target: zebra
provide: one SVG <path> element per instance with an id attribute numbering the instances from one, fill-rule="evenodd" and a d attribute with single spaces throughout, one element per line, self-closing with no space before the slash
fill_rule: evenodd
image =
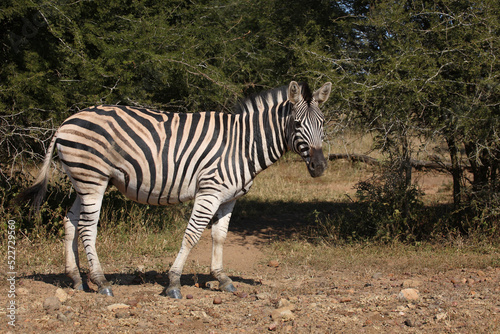
<path id="1" fill-rule="evenodd" d="M 106 279 L 100 264 L 96 250 L 97 225 L 104 193 L 110 183 L 132 200 L 151 205 L 165 205 L 194 200 L 193 208 L 177 256 L 168 273 L 169 284 L 161 294 L 178 299 L 182 299 L 180 279 L 188 254 L 198 241 L 207 225 L 212 221 L 212 246 L 211 275 L 219 281 L 219 290 L 229 292 L 236 291 L 231 279 L 223 271 L 223 247 L 235 201 L 248 192 L 256 175 L 274 163 L 286 152 L 291 150 L 302 157 L 311 176 L 320 177 L 328 165 L 322 151 L 324 116 L 318 106 L 327 100 L 331 91 L 331 83 L 327 82 L 313 94 L 307 84 L 291 81 L 289 85 L 262 92 L 240 101 L 234 113 L 213 112 L 181 113 L 162 112 L 139 107 L 102 105 L 85 109 L 67 118 L 53 136 L 39 174 L 33 184 L 20 195 L 19 200 L 31 200 L 34 207 L 39 209 L 46 191 L 52 157 L 56 147 L 62 168 L 69 178 L 78 196 L 64 218 L 65 273 L 73 280 L 73 289 L 89 291 L 89 287 L 80 274 L 78 252 L 78 237 L 81 238 L 89 264 L 89 280 L 98 286 L 98 293 L 113 296 L 111 284 Z"/>

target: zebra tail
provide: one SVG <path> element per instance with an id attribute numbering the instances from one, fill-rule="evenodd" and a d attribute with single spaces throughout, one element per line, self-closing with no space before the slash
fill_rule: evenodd
<path id="1" fill-rule="evenodd" d="M 35 212 L 38 213 L 41 205 L 45 196 L 47 189 L 50 168 L 52 157 L 55 147 L 55 142 L 57 137 L 57 133 L 52 139 L 45 157 L 43 165 L 36 179 L 32 185 L 23 191 L 17 196 L 15 200 L 18 204 L 22 204 L 31 201 L 32 209 L 35 209 Z"/>

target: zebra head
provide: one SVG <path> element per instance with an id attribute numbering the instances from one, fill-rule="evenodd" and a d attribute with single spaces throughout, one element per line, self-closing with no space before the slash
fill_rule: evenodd
<path id="1" fill-rule="evenodd" d="M 291 116 L 289 120 L 288 133 L 288 148 L 300 155 L 306 163 L 309 172 L 312 177 L 318 177 L 322 175 L 327 166 L 327 162 L 323 154 L 322 145 L 324 134 L 323 128 L 324 122 L 324 117 L 318 105 L 324 103 L 328 98 L 331 91 L 331 83 L 328 82 L 312 94 L 307 84 L 300 84 L 292 80 L 288 88 L 288 99 L 291 104 Z"/>

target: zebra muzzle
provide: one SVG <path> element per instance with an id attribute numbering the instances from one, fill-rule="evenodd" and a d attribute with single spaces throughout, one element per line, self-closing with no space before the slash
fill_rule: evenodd
<path id="1" fill-rule="evenodd" d="M 311 148 L 310 151 L 310 156 L 306 158 L 305 159 L 308 169 L 309 172 L 312 177 L 318 177 L 322 175 L 327 167 L 327 162 L 323 154 L 322 148 L 318 149 Z"/>

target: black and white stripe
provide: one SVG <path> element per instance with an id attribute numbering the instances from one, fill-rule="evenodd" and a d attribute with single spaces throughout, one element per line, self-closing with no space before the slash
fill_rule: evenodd
<path id="1" fill-rule="evenodd" d="M 163 205 L 195 200 L 193 209 L 178 256 L 169 272 L 170 284 L 165 293 L 171 297 L 180 298 L 180 276 L 189 251 L 197 242 L 208 223 L 213 220 L 212 236 L 213 240 L 212 273 L 219 281 L 222 290 L 235 291 L 231 281 L 222 271 L 222 248 L 235 199 L 247 193 L 257 174 L 275 162 L 289 149 L 302 156 L 312 177 L 320 176 L 327 166 L 322 152 L 323 128 L 324 118 L 317 104 L 327 101 L 331 88 L 330 82 L 312 94 L 307 85 L 292 81 L 290 85 L 264 92 L 242 101 L 234 114 L 212 112 L 192 113 L 170 113 L 141 108 L 122 106 L 99 106 L 86 109 L 68 118 L 56 132 L 40 175 L 33 186 L 25 191 L 24 196 L 36 196 L 38 205 L 45 189 L 52 152 L 56 147 L 63 168 L 76 190 L 77 198 L 65 219 L 66 272 L 73 279 L 75 288 L 85 289 L 79 271 L 77 248 L 77 235 L 82 239 L 90 266 L 90 279 L 98 285 L 100 293 L 112 295 L 111 289 L 103 274 L 95 248 L 98 222 L 103 195 L 110 182 L 129 198 L 140 203 Z"/>

